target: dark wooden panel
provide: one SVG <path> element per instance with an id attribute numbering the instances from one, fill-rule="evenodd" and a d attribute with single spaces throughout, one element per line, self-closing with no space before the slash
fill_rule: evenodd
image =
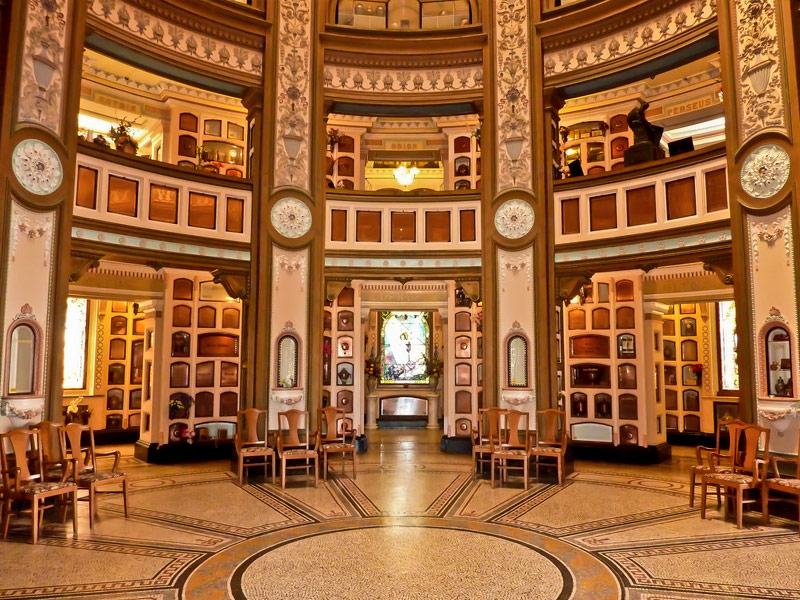
<path id="1" fill-rule="evenodd" d="M 693 176 L 678 180 L 666 183 L 667 211 L 667 218 L 670 220 L 695 215 L 696 209 L 695 180 Z"/>
<path id="2" fill-rule="evenodd" d="M 450 211 L 426 211 L 425 216 L 426 242 L 451 242 L 450 221 Z"/>
<path id="3" fill-rule="evenodd" d="M 391 242 L 416 242 L 416 212 L 397 212 L 393 211 L 391 214 Z"/>
<path id="4" fill-rule="evenodd" d="M 626 193 L 627 225 L 632 226 L 656 223 L 657 218 L 656 213 L 655 186 L 651 185 L 646 187 L 628 190 Z"/>
<path id="5" fill-rule="evenodd" d="M 727 184 L 726 169 L 723 168 L 705 173 L 706 203 L 706 208 L 707 212 L 711 212 L 728 209 L 728 205 Z"/>
<path id="6" fill-rule="evenodd" d="M 381 242 L 381 213 L 377 211 L 357 211 L 356 216 L 356 242 Z"/>
<path id="7" fill-rule="evenodd" d="M 476 241 L 476 210 L 462 210 L 459 212 L 460 224 L 460 240 L 463 242 L 472 242 Z"/>
<path id="8" fill-rule="evenodd" d="M 590 198 L 590 215 L 591 231 L 595 231 L 613 229 L 617 228 L 616 201 L 616 194 L 609 194 Z"/>
<path id="9" fill-rule="evenodd" d="M 96 209 L 96 197 L 97 189 L 98 171 L 94 169 L 82 166 L 79 166 L 78 169 L 76 199 L 76 205 L 83 208 Z"/>
<path id="10" fill-rule="evenodd" d="M 574 198 L 572 199 L 566 199 L 561 201 L 562 221 L 562 234 L 566 235 L 571 234 L 576 234 L 580 233 L 580 224 L 579 199 Z"/>
<path id="11" fill-rule="evenodd" d="M 347 210 L 331 210 L 331 241 L 347 241 Z"/>
<path id="12" fill-rule="evenodd" d="M 118 214 L 129 216 L 136 217 L 138 212 L 138 181 L 132 180 L 111 175 L 108 181 L 108 212 Z"/>

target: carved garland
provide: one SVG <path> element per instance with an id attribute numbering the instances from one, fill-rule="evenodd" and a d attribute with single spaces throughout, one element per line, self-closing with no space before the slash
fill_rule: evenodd
<path id="1" fill-rule="evenodd" d="M 497 192 L 516 187 L 532 190 L 532 153 L 530 141 L 532 137 L 529 98 L 530 88 L 529 41 L 529 13 L 527 0 L 498 0 L 495 5 L 496 37 L 496 56 L 497 148 Z"/>
<path id="2" fill-rule="evenodd" d="M 281 253 L 274 254 L 273 269 L 273 276 L 274 286 L 277 288 L 282 270 L 289 273 L 299 271 L 301 279 L 300 289 L 305 291 L 307 277 L 308 263 L 307 256 L 292 256 Z"/>
<path id="3" fill-rule="evenodd" d="M 368 69 L 339 67 L 326 65 L 324 72 L 324 87 L 328 89 L 350 90 L 370 92 L 397 93 L 415 93 L 478 90 L 483 89 L 483 69 L 479 66 L 440 70 Z"/>
<path id="4" fill-rule="evenodd" d="M 278 90 L 276 123 L 274 182 L 276 187 L 291 185 L 310 192 L 309 156 L 310 122 L 310 85 L 312 32 L 311 25 L 311 11 L 308 0 L 280 0 L 280 11 L 278 32 L 277 83 Z"/>
<path id="5" fill-rule="evenodd" d="M 784 242 L 784 247 L 787 266 L 791 266 L 792 252 L 792 242 L 791 219 L 789 214 L 785 214 L 775 219 L 771 224 L 763 223 L 755 223 L 751 225 L 750 232 L 750 237 L 752 260 L 754 270 L 759 271 L 759 254 L 760 252 L 759 243 L 764 242 L 770 247 L 774 246 L 777 241 L 783 236 Z"/>

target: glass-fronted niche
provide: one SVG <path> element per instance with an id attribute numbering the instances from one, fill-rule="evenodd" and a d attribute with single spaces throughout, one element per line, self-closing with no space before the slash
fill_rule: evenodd
<path id="1" fill-rule="evenodd" d="M 792 342 L 788 330 L 780 325 L 775 325 L 766 332 L 765 341 L 765 350 L 767 366 L 767 392 L 769 396 L 782 397 L 794 397 L 792 374 Z"/>
<path id="2" fill-rule="evenodd" d="M 397 29 L 402 30 L 447 29 L 467 26 L 473 23 L 474 15 L 470 0 L 337 0 L 336 24 L 362 29 L 375 30 Z"/>

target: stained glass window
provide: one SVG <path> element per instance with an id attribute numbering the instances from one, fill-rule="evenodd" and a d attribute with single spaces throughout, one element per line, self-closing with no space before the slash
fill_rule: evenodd
<path id="1" fill-rule="evenodd" d="M 386 384 L 404 383 L 429 384 L 429 379 L 426 366 L 430 347 L 430 323 L 431 313 L 427 311 L 390 311 L 381 313 L 381 345 L 382 367 L 381 383 Z"/>
<path id="2" fill-rule="evenodd" d="M 719 343 L 720 377 L 720 387 L 722 391 L 734 391 L 739 389 L 739 374 L 737 356 L 736 310 L 734 301 L 723 301 L 718 303 Z"/>
<path id="3" fill-rule="evenodd" d="M 86 387 L 87 333 L 88 327 L 88 300 L 84 298 L 76 298 L 68 297 L 65 331 L 64 362 L 64 389 L 82 389 Z"/>

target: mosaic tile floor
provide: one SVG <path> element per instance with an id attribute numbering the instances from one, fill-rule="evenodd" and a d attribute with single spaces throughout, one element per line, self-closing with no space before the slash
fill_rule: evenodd
<path id="1" fill-rule="evenodd" d="M 762 527 L 759 514 L 745 515 L 745 529 L 739 530 L 713 509 L 705 522 L 688 503 L 686 472 L 693 459 L 687 449 L 676 449 L 674 459 L 651 468 L 580 461 L 564 486 L 534 483 L 524 492 L 521 480 L 512 478 L 505 486 L 492 489 L 487 480 L 471 477 L 470 457 L 440 453 L 438 432 L 399 430 L 372 432 L 369 452 L 362 456 L 357 481 L 338 474 L 316 488 L 301 475 L 292 477 L 285 491 L 257 477 L 240 488 L 226 462 L 155 466 L 136 461 L 129 446 L 123 462 L 131 481 L 131 518 L 124 519 L 119 495 L 103 495 L 95 531 L 90 533 L 85 503 L 80 506 L 79 536 L 73 539 L 70 526 L 48 521 L 40 544 L 30 545 L 28 521 L 13 521 L 10 539 L 0 543 L 0 598 L 144 600 L 287 599 L 563 599 L 696 600 L 800 598 L 800 539 L 795 522 L 774 518 L 771 527 Z"/>

